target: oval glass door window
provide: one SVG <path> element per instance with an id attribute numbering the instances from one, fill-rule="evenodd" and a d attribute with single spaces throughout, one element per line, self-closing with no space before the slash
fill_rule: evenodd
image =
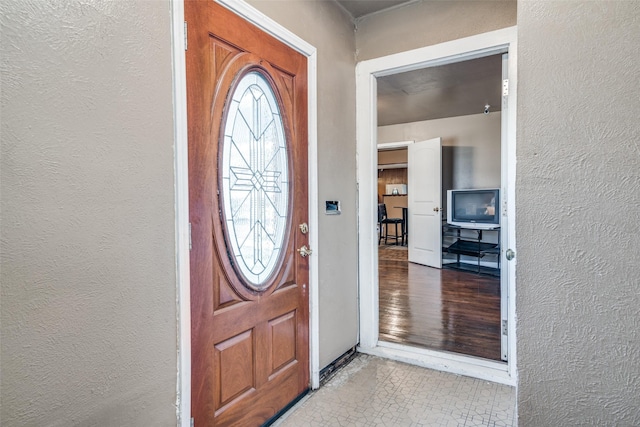
<path id="1" fill-rule="evenodd" d="M 276 268 L 283 245 L 287 223 L 289 196 L 288 165 L 287 145 L 280 110 L 273 90 L 270 84 L 260 72 L 251 71 L 241 78 L 228 101 L 226 121 L 223 125 L 224 133 L 222 160 L 222 195 L 224 222 L 234 267 L 246 280 L 251 288 L 261 290 L 267 286 L 266 281 Z"/>

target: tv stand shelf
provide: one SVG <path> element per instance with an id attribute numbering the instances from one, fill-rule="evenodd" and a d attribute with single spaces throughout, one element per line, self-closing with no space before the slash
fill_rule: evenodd
<path id="1" fill-rule="evenodd" d="M 484 256 L 488 251 L 496 248 L 497 244 L 488 243 L 484 243 L 475 241 L 463 240 L 458 240 L 447 248 L 447 252 L 455 254 L 471 256 L 475 256 L 480 258 Z"/>
<path id="2" fill-rule="evenodd" d="M 443 253 L 456 255 L 456 261 L 448 263 L 443 262 L 443 267 L 453 268 L 462 270 L 471 271 L 481 274 L 500 275 L 500 228 L 481 229 L 453 226 L 445 223 L 443 226 L 443 242 L 447 241 L 447 237 L 454 239 L 453 243 L 443 247 Z M 483 232 L 490 232 L 497 233 L 496 240 L 497 243 L 483 241 Z M 497 267 L 482 265 L 481 260 L 486 256 L 490 256 L 496 259 L 495 263 Z M 476 263 L 464 262 L 461 260 L 461 256 L 476 257 Z M 461 234 L 465 231 L 465 235 Z"/>

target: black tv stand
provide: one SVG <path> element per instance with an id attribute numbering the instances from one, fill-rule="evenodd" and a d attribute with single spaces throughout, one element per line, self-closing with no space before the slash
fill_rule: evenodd
<path id="1" fill-rule="evenodd" d="M 447 238 L 453 238 L 453 243 L 443 246 L 443 253 L 453 254 L 456 255 L 456 261 L 448 263 L 442 263 L 443 267 L 469 271 L 479 274 L 484 274 L 500 276 L 500 227 L 490 228 L 477 228 L 461 227 L 443 223 L 442 229 L 443 239 L 443 245 Z M 497 268 L 481 265 L 481 259 L 490 256 L 496 259 Z M 483 232 L 488 232 L 497 233 L 496 243 L 483 241 Z M 461 256 L 475 257 L 477 260 L 477 264 L 461 261 Z"/>

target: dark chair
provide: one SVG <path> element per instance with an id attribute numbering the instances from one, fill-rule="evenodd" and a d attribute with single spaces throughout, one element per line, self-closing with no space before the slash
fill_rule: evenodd
<path id="1" fill-rule="evenodd" d="M 403 209 L 402 207 L 402 218 L 404 222 L 403 233 L 404 238 L 403 245 L 407 244 L 408 246 L 408 208 L 404 207 Z"/>
<path id="2" fill-rule="evenodd" d="M 396 240 L 396 245 L 398 244 L 398 240 L 401 239 L 401 244 L 404 245 L 405 225 L 405 221 L 401 218 L 388 218 L 387 215 L 386 206 L 384 203 L 378 204 L 378 217 L 379 239 L 379 245 L 384 234 L 385 244 L 387 244 L 387 239 L 391 238 Z M 388 226 L 391 224 L 395 225 L 395 235 L 389 236 L 388 231 Z M 400 234 L 398 231 L 398 225 L 400 225 Z"/>

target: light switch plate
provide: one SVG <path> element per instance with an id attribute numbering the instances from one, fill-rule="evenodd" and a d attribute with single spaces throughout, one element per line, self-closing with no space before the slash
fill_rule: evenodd
<path id="1" fill-rule="evenodd" d="M 330 215 L 338 215 L 341 213 L 340 202 L 341 201 L 325 201 L 325 214 Z"/>

